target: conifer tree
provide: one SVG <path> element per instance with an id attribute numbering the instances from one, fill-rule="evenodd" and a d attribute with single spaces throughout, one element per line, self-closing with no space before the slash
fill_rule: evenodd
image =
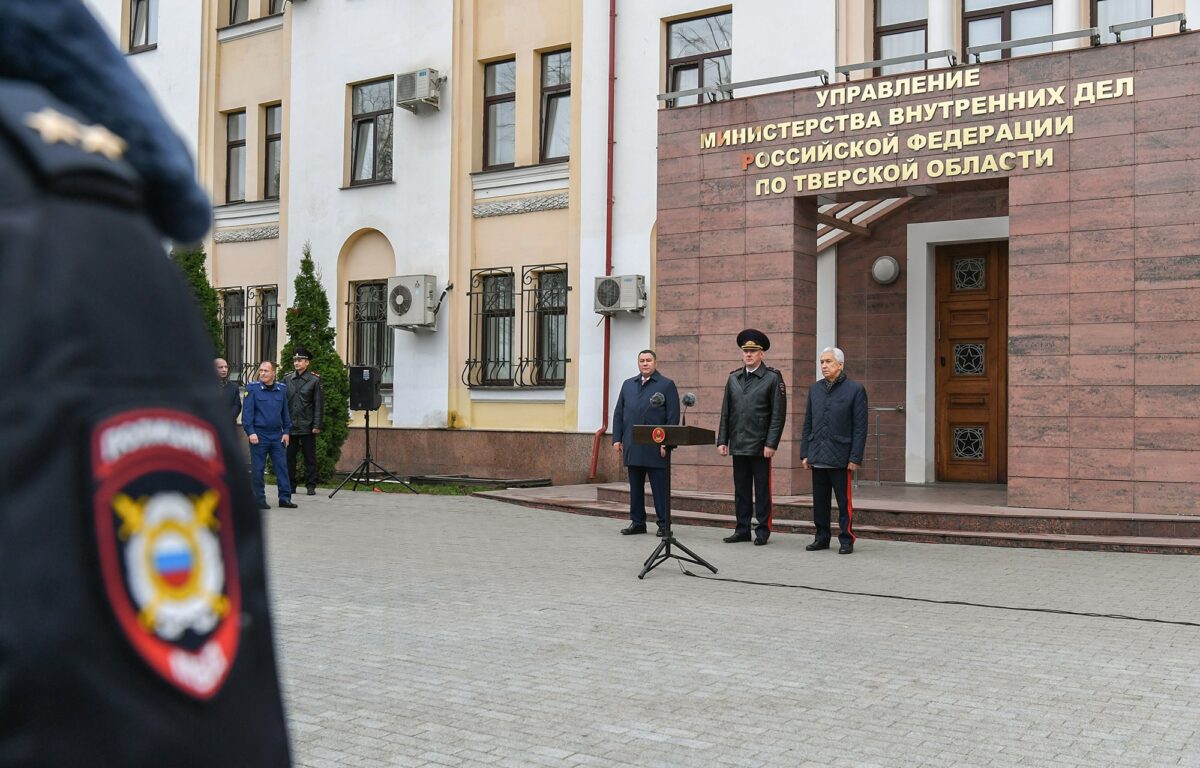
<path id="1" fill-rule="evenodd" d="M 193 293 L 204 324 L 213 342 L 213 357 L 224 355 L 222 331 L 219 315 L 219 304 L 217 292 L 209 282 L 205 267 L 206 255 L 202 247 L 194 248 L 174 248 L 171 253 L 171 258 L 180 268 Z"/>
<path id="2" fill-rule="evenodd" d="M 293 286 L 292 306 L 287 309 L 285 322 L 288 339 L 281 356 L 281 376 L 290 371 L 295 346 L 305 347 L 312 357 L 308 370 L 320 376 L 324 395 L 324 411 L 323 428 L 317 436 L 317 472 L 319 481 L 328 481 L 333 475 L 348 433 L 348 418 L 349 382 L 346 368 L 335 347 L 335 329 L 331 326 L 330 304 L 313 261 L 310 242 L 304 245 L 301 265 Z"/>

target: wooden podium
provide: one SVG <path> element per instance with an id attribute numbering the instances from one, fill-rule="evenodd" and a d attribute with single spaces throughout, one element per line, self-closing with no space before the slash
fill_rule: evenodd
<path id="1" fill-rule="evenodd" d="M 671 522 L 671 456 L 674 448 L 681 446 L 700 445 L 714 446 L 716 434 L 711 430 L 699 427 L 683 425 L 634 425 L 633 430 L 633 443 L 641 445 L 657 445 L 666 447 L 665 498 L 665 529 L 663 538 L 644 564 L 638 578 L 642 579 L 651 570 L 671 558 L 703 566 L 716 573 L 716 568 L 683 545 L 674 537 Z M 672 552 L 672 547 L 677 548 L 690 557 L 685 557 Z"/>

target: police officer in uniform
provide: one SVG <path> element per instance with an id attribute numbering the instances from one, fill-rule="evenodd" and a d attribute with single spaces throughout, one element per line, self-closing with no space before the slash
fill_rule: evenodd
<path id="1" fill-rule="evenodd" d="M 751 509 L 757 521 L 754 539 L 755 545 L 766 545 L 769 538 L 772 507 L 770 484 L 771 459 L 780 444 L 786 419 L 787 401 L 785 384 L 779 371 L 763 364 L 763 353 L 769 349 L 770 341 L 767 335 L 756 329 L 746 329 L 737 335 L 737 343 L 742 351 L 744 365 L 731 372 L 725 386 L 717 438 L 718 450 L 721 456 L 732 455 L 735 493 L 736 528 L 733 534 L 723 539 L 727 544 L 751 540 Z"/>
<path id="2" fill-rule="evenodd" d="M 242 427 L 248 437 L 252 463 L 251 478 L 255 495 L 260 509 L 270 509 L 265 496 L 264 475 L 267 458 L 271 459 L 277 482 L 279 506 L 283 508 L 297 508 L 291 500 L 292 488 L 288 471 L 286 449 L 290 442 L 291 425 L 286 387 L 276 379 L 276 367 L 272 361 L 264 360 L 258 368 L 258 381 L 249 384 L 243 402 Z"/>
<path id="3" fill-rule="evenodd" d="M 297 346 L 294 351 L 294 371 L 284 377 L 291 422 L 290 440 L 287 446 L 288 475 L 295 489 L 299 486 L 297 470 L 297 452 L 303 449 L 306 475 L 307 495 L 314 496 L 317 480 L 316 437 L 321 431 L 324 413 L 323 390 L 320 376 L 309 370 L 312 355 L 303 347 Z"/>
<path id="4" fill-rule="evenodd" d="M 0 767 L 83 765 L 288 766 L 290 757 L 276 670 L 266 588 L 261 519 L 238 459 L 236 438 L 211 382 L 213 350 L 183 278 L 162 250 L 164 236 L 190 243 L 202 237 L 212 215 L 181 141 L 170 132 L 144 88 L 79 0 L 6 0 L 0 4 L 0 328 L 0 355 L 9 367 L 0 400 L 0 585 Z"/>

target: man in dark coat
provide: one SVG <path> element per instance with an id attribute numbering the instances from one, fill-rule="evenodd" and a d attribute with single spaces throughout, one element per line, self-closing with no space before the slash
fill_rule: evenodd
<path id="1" fill-rule="evenodd" d="M 216 358 L 214 362 L 217 375 L 220 382 L 220 401 L 230 415 L 230 422 L 236 429 L 237 419 L 242 409 L 240 387 L 237 382 L 228 380 L 229 364 L 222 358 Z"/>
<path id="2" fill-rule="evenodd" d="M 645 348 L 638 355 L 639 374 L 623 382 L 614 413 L 612 432 L 614 449 L 621 456 L 627 468 L 630 487 L 630 525 L 620 531 L 624 535 L 647 533 L 644 494 L 645 480 L 649 477 L 656 513 L 659 537 L 664 536 L 667 523 L 666 472 L 667 463 L 665 447 L 654 445 L 638 445 L 633 443 L 633 428 L 635 424 L 658 425 L 676 425 L 680 419 L 680 402 L 675 382 L 657 372 L 656 352 Z"/>
<path id="3" fill-rule="evenodd" d="M 844 353 L 840 349 L 828 347 L 821 352 L 819 362 L 822 378 L 810 386 L 800 449 L 801 467 L 812 470 L 813 511 L 816 534 L 814 540 L 805 547 L 809 551 L 829 549 L 831 537 L 831 493 L 836 496 L 839 508 L 839 554 L 852 554 L 855 540 L 852 523 L 853 514 L 851 487 L 852 475 L 862 464 L 868 425 L 868 399 L 864 386 L 847 378 L 844 372 Z"/>
<path id="4" fill-rule="evenodd" d="M 287 467 L 286 448 L 290 441 L 291 426 L 285 386 L 276 379 L 276 367 L 272 361 L 263 361 L 258 369 L 258 381 L 249 384 L 243 402 L 242 427 L 248 437 L 252 462 L 251 481 L 260 509 L 269 509 L 265 495 L 264 474 L 267 457 L 270 456 L 277 481 L 279 507 L 284 508 L 297 508 L 291 500 L 292 489 Z"/>
<path id="5" fill-rule="evenodd" d="M 317 479 L 316 440 L 323 424 L 324 409 L 322 384 L 319 376 L 308 369 L 312 358 L 307 348 L 296 346 L 293 359 L 294 371 L 284 377 L 291 422 L 290 440 L 287 447 L 287 454 L 289 477 L 294 487 L 298 488 L 297 454 L 302 448 L 304 456 L 307 495 L 314 496 Z"/>
<path id="6" fill-rule="evenodd" d="M 749 541 L 751 537 L 751 510 L 757 521 L 754 540 L 755 545 L 765 545 L 769 540 L 772 505 L 770 483 L 771 461 L 782 438 L 787 408 L 786 388 L 781 372 L 763 364 L 763 354 L 771 347 L 767 335 L 755 329 L 746 329 L 737 335 L 737 344 L 741 348 L 744 365 L 731 372 L 725 387 L 717 438 L 718 450 L 721 456 L 732 455 L 735 493 L 736 528 L 733 534 L 723 539 L 726 543 Z"/>
<path id="7" fill-rule="evenodd" d="M 263 526 L 212 378 L 213 351 L 190 289 L 163 251 L 164 235 L 188 243 L 203 237 L 212 213 L 184 145 L 168 128 L 145 89 L 80 0 L 4 0 L 0 5 L 0 322 L 0 355 L 12 367 L 0 392 L 0 585 L 0 764 L 6 768 L 81 765 L 253 766 L 283 768 L 291 763 L 276 670 L 272 624 L 265 582 Z M 43 299 L 48 279 L 57 289 L 53 307 Z"/>

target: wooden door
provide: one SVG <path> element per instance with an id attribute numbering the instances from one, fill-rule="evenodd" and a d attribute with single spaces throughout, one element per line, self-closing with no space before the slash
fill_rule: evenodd
<path id="1" fill-rule="evenodd" d="M 936 476 L 939 481 L 1001 483 L 1007 480 L 1007 241 L 942 246 L 937 248 L 936 292 L 937 296 L 936 348 Z"/>

